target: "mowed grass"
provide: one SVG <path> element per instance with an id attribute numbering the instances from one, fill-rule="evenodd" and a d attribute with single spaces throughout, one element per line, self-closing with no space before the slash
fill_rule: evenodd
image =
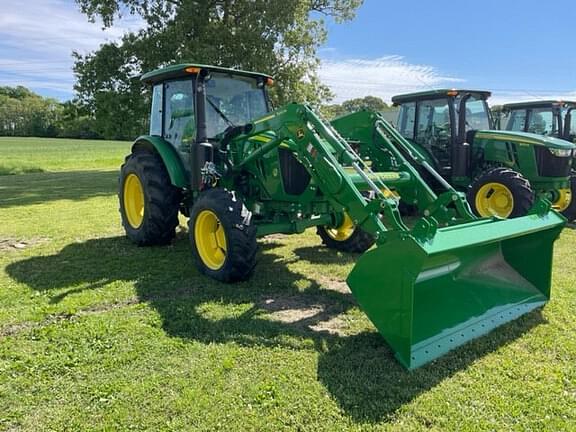
<path id="1" fill-rule="evenodd" d="M 109 170 L 118 163 L 118 148 L 129 148 L 129 144 L 116 141 L 56 139 L 46 138 L 24 138 L 0 137 L 0 176 L 29 173 L 63 171 L 72 171 L 102 169 Z"/>
<path id="2" fill-rule="evenodd" d="M 343 284 L 357 257 L 324 249 L 312 229 L 300 236 L 274 236 L 260 240 L 259 264 L 252 281 L 228 286 L 203 277 L 192 267 L 184 221 L 173 246 L 138 249 L 123 237 L 116 202 L 117 169 L 129 147 L 129 143 L 0 139 L 0 162 L 8 155 L 15 170 L 32 165 L 46 172 L 0 177 L 0 430 L 132 430 L 267 431 L 290 430 L 330 431 L 347 430 L 504 430 L 563 431 L 576 430 L 576 289 L 575 230 L 566 229 L 556 244 L 553 280 L 553 299 L 543 310 L 535 311 L 411 373 L 403 370 Z"/>

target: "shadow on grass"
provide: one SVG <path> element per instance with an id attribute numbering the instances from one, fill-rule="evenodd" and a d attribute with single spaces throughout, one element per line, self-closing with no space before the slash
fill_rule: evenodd
<path id="1" fill-rule="evenodd" d="M 0 165 L 0 176 L 17 175 L 36 173 L 44 172 L 44 169 L 37 167 L 20 167 Z"/>
<path id="2" fill-rule="evenodd" d="M 118 173 L 114 171 L 79 171 L 48 173 L 41 173 L 0 177 L 0 208 L 37 204 L 57 200 L 73 200 L 78 201 L 99 196 L 108 196 L 116 193 Z"/>
<path id="3" fill-rule="evenodd" d="M 314 324 L 326 321 L 354 307 L 355 303 L 350 294 L 324 289 L 314 280 L 289 269 L 284 258 L 274 252 L 284 244 L 278 241 L 262 243 L 256 275 L 250 281 L 232 285 L 221 284 L 198 274 L 191 264 L 188 241 L 180 239 L 172 246 L 160 248 L 137 248 L 122 237 L 91 240 L 68 245 L 56 255 L 30 258 L 9 265 L 6 270 L 10 277 L 35 289 L 49 293 L 52 302 L 60 302 L 70 294 L 101 287 L 115 281 L 134 281 L 139 299 L 154 308 L 162 318 L 164 331 L 172 337 L 209 343 L 235 342 L 247 346 L 282 346 L 292 349 L 313 349 L 319 353 L 317 377 L 346 413 L 356 422 L 369 423 L 391 419 L 399 408 L 460 370 L 464 369 L 480 357 L 517 338 L 543 321 L 540 311 L 534 311 L 470 343 L 415 371 L 407 372 L 395 360 L 391 351 L 377 333 L 367 331 L 350 337 L 311 329 Z M 272 321 L 268 319 L 271 305 L 279 310 L 297 305 L 313 307 L 316 312 L 295 322 Z M 335 262 L 340 259 L 336 253 L 329 251 L 323 254 L 322 262 Z M 299 248 L 299 254 L 305 255 L 315 248 Z M 217 304 L 216 313 L 210 307 Z M 238 312 L 239 305 L 245 307 Z"/>
<path id="4" fill-rule="evenodd" d="M 316 264 L 354 264 L 361 254 L 343 253 L 332 250 L 322 245 L 318 245 L 312 246 L 301 247 L 294 250 L 295 255 L 301 259 Z"/>

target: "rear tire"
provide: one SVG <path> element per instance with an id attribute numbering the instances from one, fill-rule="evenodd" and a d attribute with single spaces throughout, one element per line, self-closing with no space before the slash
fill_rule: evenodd
<path id="1" fill-rule="evenodd" d="M 154 153 L 146 152 L 137 152 L 129 155 L 122 166 L 120 172 L 118 193 L 122 223 L 125 229 L 127 237 L 139 246 L 160 245 L 168 244 L 175 236 L 175 230 L 178 225 L 178 211 L 180 203 L 181 194 L 180 190 L 172 185 L 168 173 L 160 156 Z"/>
<path id="2" fill-rule="evenodd" d="M 349 253 L 362 253 L 369 249 L 374 243 L 374 237 L 360 228 L 354 225 L 349 217 L 346 215 L 341 227 L 317 226 L 317 233 L 326 247 Z"/>
<path id="3" fill-rule="evenodd" d="M 467 193 L 467 199 L 474 213 L 481 217 L 490 217 L 494 215 L 504 218 L 514 218 L 526 215 L 533 205 L 535 199 L 535 195 L 528 181 L 520 174 L 513 170 L 499 167 L 501 168 L 494 168 L 482 174 L 471 184 Z"/>
<path id="4" fill-rule="evenodd" d="M 256 236 L 256 228 L 252 222 L 252 216 L 235 193 L 221 188 L 214 188 L 203 192 L 191 208 L 189 223 L 189 231 L 194 261 L 200 272 L 222 282 L 234 282 L 246 280 L 252 275 L 256 262 L 257 245 Z"/>
<path id="5" fill-rule="evenodd" d="M 571 203 L 562 213 L 568 220 L 570 222 L 576 221 L 576 176 L 573 175 L 571 178 Z"/>

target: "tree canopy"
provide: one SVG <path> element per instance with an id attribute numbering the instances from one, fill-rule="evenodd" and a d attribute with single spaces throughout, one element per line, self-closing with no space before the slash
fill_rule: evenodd
<path id="1" fill-rule="evenodd" d="M 315 51 L 326 39 L 325 17 L 340 22 L 351 19 L 363 0 L 76 0 L 82 12 L 92 20 L 100 18 L 106 27 L 112 26 L 119 17 L 128 13 L 141 17 L 146 26 L 141 31 L 126 34 L 119 43 L 106 43 L 96 51 L 84 56 L 76 54 L 75 72 L 77 77 L 76 89 L 80 102 L 94 114 L 100 131 L 106 136 L 115 138 L 130 137 L 142 132 L 148 108 L 145 90 L 137 79 L 141 73 L 176 62 L 195 62 L 258 71 L 273 75 L 277 82 L 273 97 L 278 104 L 296 100 L 318 105 L 330 97 L 329 89 L 320 83 L 317 73 L 319 61 Z"/>
<path id="2" fill-rule="evenodd" d="M 331 104 L 322 106 L 321 111 L 322 109 L 323 114 L 329 118 L 333 118 L 341 116 L 345 114 L 355 112 L 363 109 L 378 112 L 382 112 L 390 110 L 392 109 L 381 98 L 372 96 L 366 96 L 366 97 L 347 100 L 340 104 Z"/>

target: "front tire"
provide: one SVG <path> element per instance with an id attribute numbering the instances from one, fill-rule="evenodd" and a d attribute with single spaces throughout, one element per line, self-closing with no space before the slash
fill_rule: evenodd
<path id="1" fill-rule="evenodd" d="M 256 236 L 256 228 L 252 222 L 250 213 L 234 193 L 221 188 L 213 188 L 202 193 L 191 209 L 189 223 L 189 230 L 193 256 L 198 269 L 204 274 L 222 282 L 234 282 L 246 280 L 252 275 L 256 262 L 257 245 Z"/>
<path id="2" fill-rule="evenodd" d="M 344 214 L 340 225 L 336 227 L 326 226 L 317 226 L 317 233 L 328 248 L 337 250 L 342 252 L 353 253 L 362 253 L 369 249 L 374 243 L 374 237 L 360 228 L 356 226 L 348 215 Z"/>
<path id="3" fill-rule="evenodd" d="M 533 205 L 535 199 L 535 195 L 528 181 L 520 174 L 513 170 L 506 168 L 493 168 L 478 177 L 470 186 L 467 195 L 467 199 L 471 207 L 475 214 L 481 217 L 491 217 L 495 215 L 504 218 L 514 218 L 526 215 Z"/>
<path id="4" fill-rule="evenodd" d="M 175 230 L 178 225 L 178 212 L 181 194 L 180 190 L 172 185 L 168 173 L 160 156 L 156 154 L 147 152 L 137 152 L 129 155 L 122 166 L 120 172 L 118 193 L 122 223 L 125 229 L 127 237 L 139 246 L 160 245 L 168 244 L 175 236 Z"/>

